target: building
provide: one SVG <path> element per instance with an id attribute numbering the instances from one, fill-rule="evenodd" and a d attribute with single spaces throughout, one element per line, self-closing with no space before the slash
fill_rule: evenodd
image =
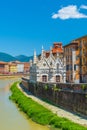
<path id="1" fill-rule="evenodd" d="M 74 82 L 78 83 L 79 81 L 78 67 L 78 62 L 77 64 L 76 56 L 78 49 L 78 42 L 74 41 L 69 44 L 64 46 L 64 53 L 66 60 L 66 82 Z"/>
<path id="2" fill-rule="evenodd" d="M 66 80 L 67 82 L 82 83 L 82 82 L 86 83 L 87 81 L 87 36 L 82 36 L 84 37 L 81 37 L 72 41 L 70 44 L 64 46 L 64 54 L 66 58 Z"/>
<path id="3" fill-rule="evenodd" d="M 17 64 L 13 62 L 10 62 L 9 65 L 9 72 L 10 74 L 14 74 L 17 73 Z"/>
<path id="4" fill-rule="evenodd" d="M 17 67 L 17 73 L 23 73 L 24 71 L 24 63 L 18 61 L 15 61 L 11 63 L 15 63 Z"/>
<path id="5" fill-rule="evenodd" d="M 28 73 L 29 74 L 30 65 L 29 62 L 21 62 L 17 61 L 7 62 L 0 61 L 0 74 L 13 74 L 22 73 L 27 74 Z"/>
<path id="6" fill-rule="evenodd" d="M 39 59 L 36 55 L 36 53 L 34 50 L 34 56 L 33 63 L 31 60 L 30 65 L 30 82 L 52 82 L 50 83 L 55 82 L 65 83 L 66 81 L 66 74 L 65 59 L 63 53 L 62 43 L 54 43 L 53 48 L 50 49 L 50 51 L 44 51 L 43 46 L 42 48 L 42 52 L 40 56 L 39 55 Z"/>
<path id="7" fill-rule="evenodd" d="M 78 42 L 78 50 L 76 60 L 78 60 L 79 70 L 79 74 L 80 82 L 82 82 L 87 83 L 87 35 L 82 37 L 81 37 L 77 39 L 74 40 Z"/>
<path id="8" fill-rule="evenodd" d="M 0 74 L 7 74 L 9 71 L 9 67 L 8 63 L 4 62 L 1 61 L 0 64 Z"/>
<path id="9" fill-rule="evenodd" d="M 27 73 L 25 74 L 29 73 L 30 65 L 30 63 L 28 62 L 24 62 L 24 73 Z"/>

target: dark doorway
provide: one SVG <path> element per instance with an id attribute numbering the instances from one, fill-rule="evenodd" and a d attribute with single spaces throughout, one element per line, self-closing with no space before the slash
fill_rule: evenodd
<path id="1" fill-rule="evenodd" d="M 60 76 L 58 75 L 56 75 L 56 82 L 60 82 Z"/>

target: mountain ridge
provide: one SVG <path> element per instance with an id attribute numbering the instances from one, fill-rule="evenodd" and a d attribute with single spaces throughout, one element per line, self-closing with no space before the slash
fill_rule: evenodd
<path id="1" fill-rule="evenodd" d="M 0 52 L 0 61 L 6 62 L 17 61 L 24 62 L 28 62 L 33 59 L 33 56 L 29 56 L 29 57 L 25 55 L 12 56 L 12 55 L 2 52 Z"/>

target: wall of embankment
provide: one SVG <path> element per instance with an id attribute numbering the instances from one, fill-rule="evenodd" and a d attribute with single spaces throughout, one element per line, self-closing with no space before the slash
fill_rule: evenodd
<path id="1" fill-rule="evenodd" d="M 30 83 L 28 79 L 24 78 L 22 78 L 22 85 L 27 89 L 34 95 L 39 97 L 54 104 L 58 106 L 60 106 L 67 110 L 78 113 L 79 114 L 81 114 L 87 116 L 87 84 L 68 84 L 58 83 L 60 84 L 52 83 L 44 83 L 40 82 L 34 83 Z"/>

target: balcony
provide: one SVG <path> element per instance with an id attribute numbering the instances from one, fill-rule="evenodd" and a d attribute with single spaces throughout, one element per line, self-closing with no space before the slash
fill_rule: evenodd
<path id="1" fill-rule="evenodd" d="M 79 44 L 78 49 L 81 49 L 82 47 L 82 45 L 80 45 Z"/>
<path id="2" fill-rule="evenodd" d="M 83 51 L 84 56 L 87 56 L 87 52 L 85 51 Z"/>
<path id="3" fill-rule="evenodd" d="M 84 48 L 84 47 L 80 45 L 79 44 L 78 51 L 81 52 Z"/>
<path id="4" fill-rule="evenodd" d="M 82 57 L 82 52 L 81 49 L 77 56 L 80 57 Z"/>
<path id="5" fill-rule="evenodd" d="M 87 61 L 83 61 L 83 65 L 87 66 Z"/>
<path id="6" fill-rule="evenodd" d="M 79 74 L 84 75 L 86 74 L 86 73 L 85 69 L 84 71 L 83 71 Z"/>
<path id="7" fill-rule="evenodd" d="M 84 42 L 84 47 L 86 47 L 87 49 L 87 41 Z"/>

